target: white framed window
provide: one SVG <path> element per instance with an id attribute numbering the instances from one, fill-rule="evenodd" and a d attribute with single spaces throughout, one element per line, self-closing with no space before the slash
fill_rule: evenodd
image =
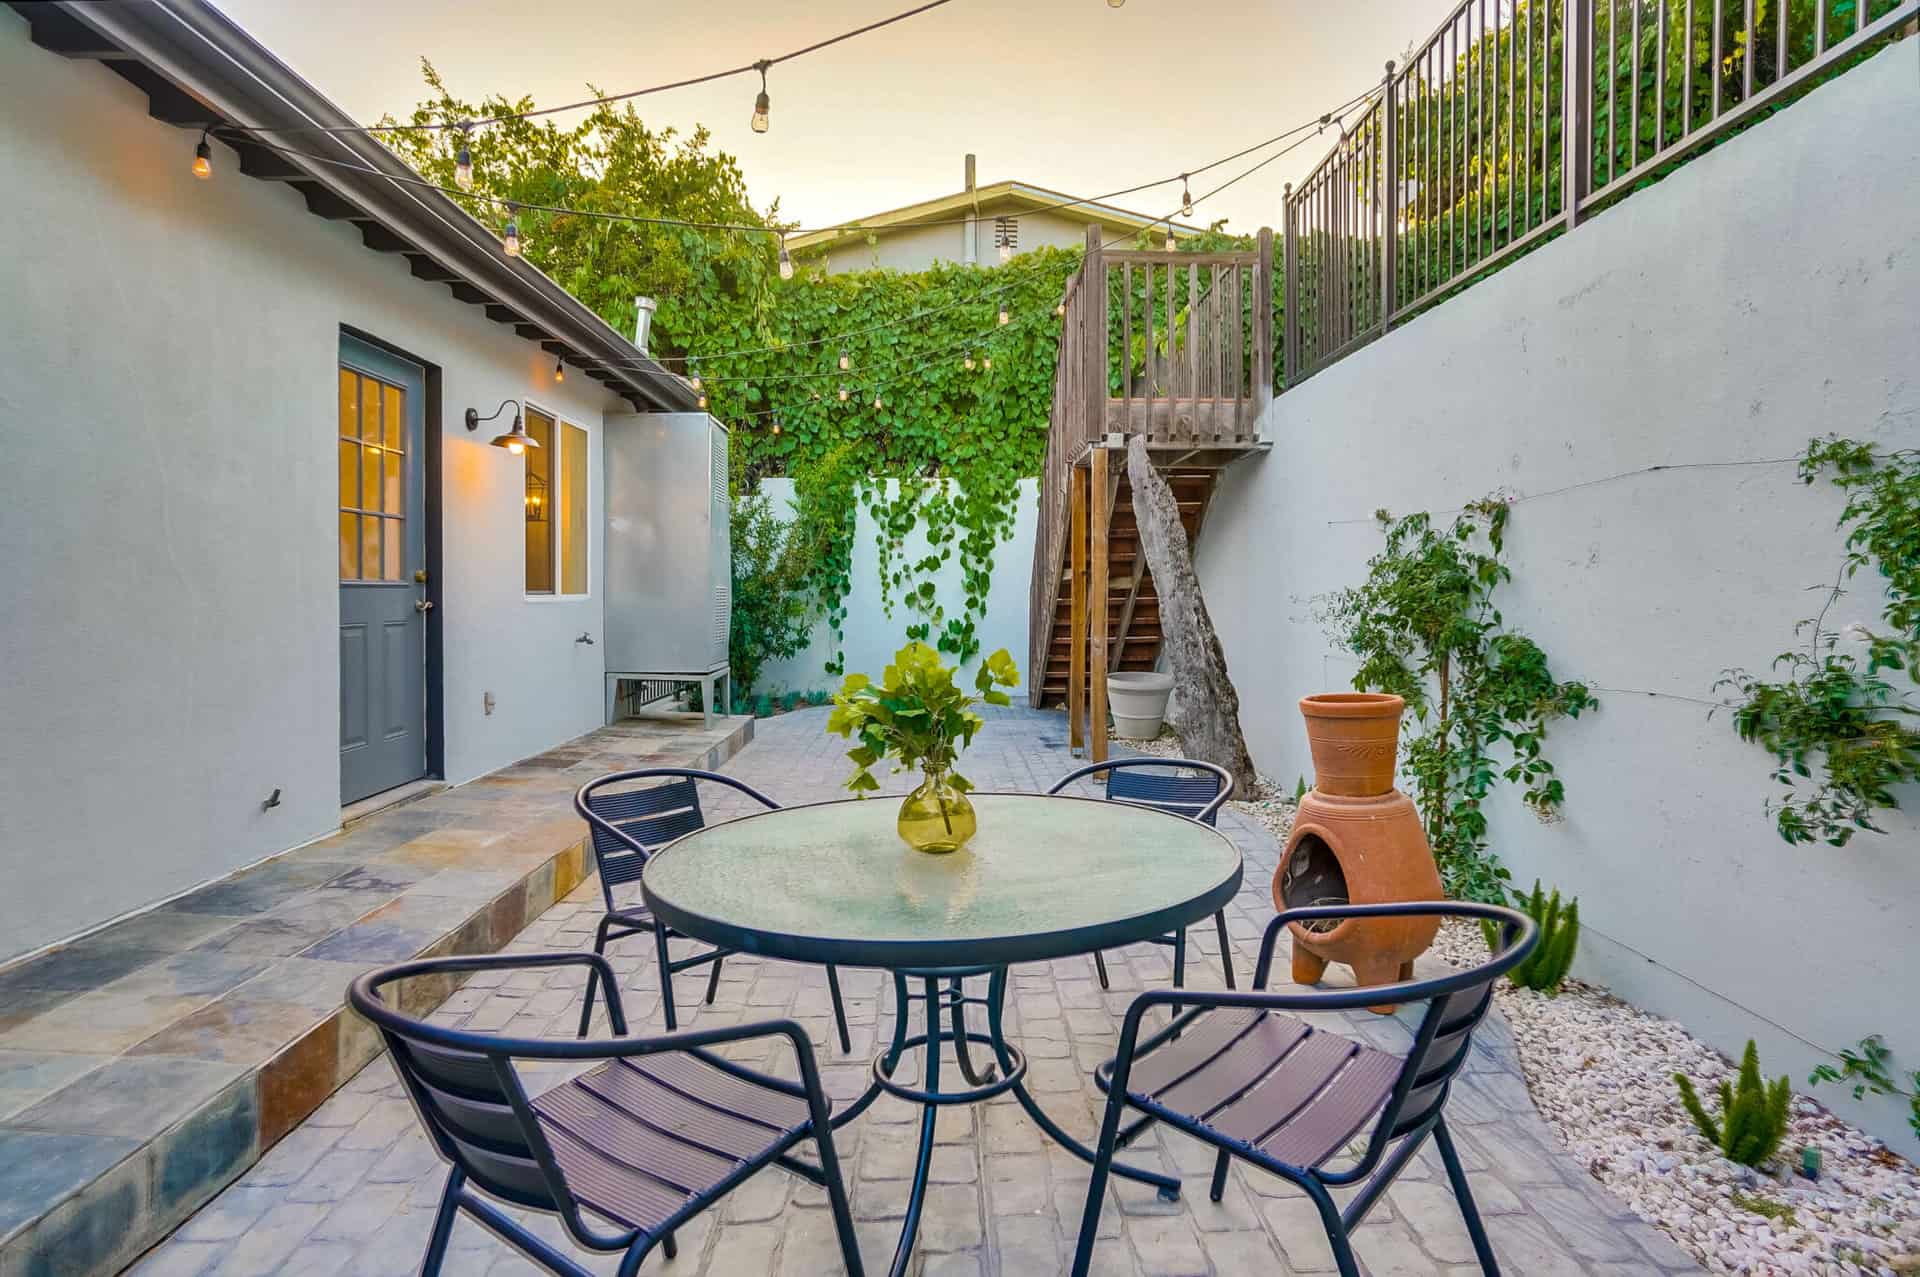
<path id="1" fill-rule="evenodd" d="M 590 432 L 529 403 L 526 410 L 526 432 L 539 445 L 524 452 L 524 491 L 525 592 L 529 598 L 576 598 L 589 596 L 590 488 Z"/>

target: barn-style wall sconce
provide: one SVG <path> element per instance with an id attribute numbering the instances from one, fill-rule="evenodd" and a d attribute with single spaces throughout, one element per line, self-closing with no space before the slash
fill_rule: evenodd
<path id="1" fill-rule="evenodd" d="M 503 448 L 515 455 L 523 454 L 528 448 L 539 448 L 539 443 L 525 432 L 519 402 L 511 398 L 504 400 L 491 414 L 481 417 L 474 408 L 467 409 L 464 418 L 467 430 L 476 432 L 481 422 L 495 420 L 510 404 L 516 409 L 508 431 L 493 438 L 490 442 L 492 446 Z"/>

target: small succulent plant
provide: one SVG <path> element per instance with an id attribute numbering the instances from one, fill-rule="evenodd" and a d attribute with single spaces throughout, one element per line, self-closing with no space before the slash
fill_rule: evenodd
<path id="1" fill-rule="evenodd" d="M 1775 1154 L 1786 1132 L 1791 1091 L 1785 1075 L 1768 1084 L 1761 1076 L 1755 1041 L 1748 1040 L 1736 1082 L 1722 1081 L 1719 1087 L 1720 1111 L 1717 1117 L 1707 1112 L 1692 1081 L 1684 1073 L 1674 1073 L 1682 1104 L 1703 1136 L 1729 1159 L 1750 1167 L 1760 1167 Z"/>

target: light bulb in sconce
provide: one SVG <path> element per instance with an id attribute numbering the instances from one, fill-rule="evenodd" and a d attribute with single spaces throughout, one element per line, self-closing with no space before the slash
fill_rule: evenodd
<path id="1" fill-rule="evenodd" d="M 559 383 L 564 382 L 565 376 L 563 364 L 561 360 L 557 358 L 554 373 L 554 382 Z"/>
<path id="2" fill-rule="evenodd" d="M 211 154 L 207 131 L 203 131 L 202 137 L 196 146 L 194 158 L 190 167 L 191 175 L 200 180 L 208 180 L 212 177 Z"/>

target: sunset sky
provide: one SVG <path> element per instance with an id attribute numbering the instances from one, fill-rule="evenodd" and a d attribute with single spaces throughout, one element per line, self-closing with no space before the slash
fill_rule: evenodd
<path id="1" fill-rule="evenodd" d="M 779 198 L 782 217 L 814 225 L 852 218 L 958 190 L 966 151 L 977 153 L 980 183 L 1015 179 L 1088 197 L 1195 168 L 1308 120 L 1381 79 L 1384 63 L 1427 35 L 1448 7 L 1442 0 L 1130 0 L 1117 11 L 1102 0 L 957 0 L 928 13 L 772 70 L 772 129 L 758 136 L 747 127 L 758 82 L 749 76 L 642 98 L 637 108 L 652 126 L 708 126 L 718 147 L 738 157 L 757 206 Z M 774 56 L 912 6 L 910 0 L 820 0 L 804 5 L 757 0 L 343 0 L 215 0 L 228 14 L 358 119 L 404 114 L 423 94 L 418 59 L 431 58 L 456 93 L 473 100 L 490 91 L 532 94 L 542 105 L 672 80 Z M 1234 231 L 1278 224 L 1282 185 L 1304 173 L 1330 146 L 1332 130 L 1195 209 L 1199 223 L 1225 216 Z M 1115 202 L 1157 217 L 1179 202 L 1178 182 Z M 1194 181 L 1195 196 L 1271 153 L 1261 151 Z"/>

